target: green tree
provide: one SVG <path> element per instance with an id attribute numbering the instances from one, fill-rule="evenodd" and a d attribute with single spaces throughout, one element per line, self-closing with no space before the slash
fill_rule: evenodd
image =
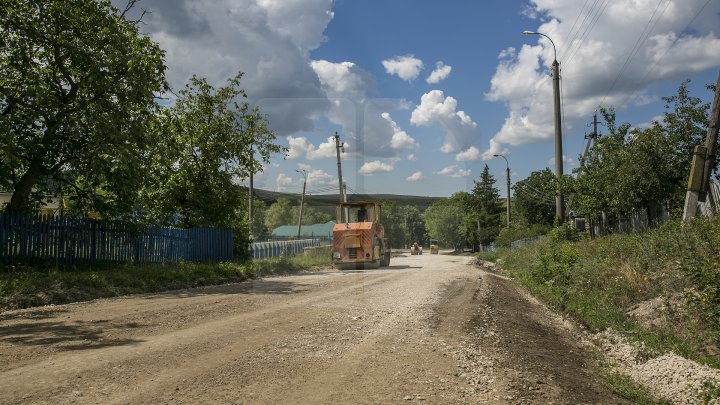
<path id="1" fill-rule="evenodd" d="M 287 199 L 283 198 L 279 198 L 272 204 L 270 206 L 265 213 L 265 225 L 269 232 L 280 226 L 286 225 L 297 224 L 297 216 L 293 216 L 291 211 L 292 207 L 291 202 Z"/>
<path id="2" fill-rule="evenodd" d="M 158 170 L 155 187 L 148 191 L 150 204 L 154 209 L 154 216 L 166 223 L 179 223 L 186 227 L 207 226 L 233 226 L 238 208 L 247 205 L 247 200 L 238 182 L 249 177 L 251 172 L 260 172 L 262 163 L 268 163 L 271 154 L 284 152 L 284 148 L 274 143 L 275 135 L 267 127 L 267 121 L 257 108 L 251 109 L 245 100 L 246 94 L 240 87 L 241 73 L 228 80 L 228 85 L 215 89 L 205 80 L 193 76 L 187 86 L 181 91 L 174 105 L 165 109 L 158 116 L 157 129 L 162 135 L 155 157 Z"/>
<path id="3" fill-rule="evenodd" d="M 528 225 L 536 224 L 543 225 L 552 225 L 554 220 L 555 212 L 555 175 L 547 168 L 540 171 L 535 171 L 531 173 L 529 177 L 523 180 L 516 182 L 513 187 L 514 193 L 513 209 L 516 214 L 517 221 L 521 221 Z"/>
<path id="4" fill-rule="evenodd" d="M 415 206 L 410 205 L 400 206 L 398 210 L 404 231 L 403 233 L 405 238 L 398 246 L 410 246 L 413 242 L 417 242 L 422 245 L 425 240 L 426 242 L 426 233 L 424 220 L 421 211 Z"/>
<path id="5" fill-rule="evenodd" d="M 492 242 L 497 236 L 500 230 L 501 221 L 501 216 L 503 209 L 499 195 L 499 191 L 495 186 L 496 181 L 492 175 L 490 175 L 488 166 L 486 164 L 480 177 L 479 181 L 474 181 L 474 186 L 471 195 L 470 205 L 473 211 L 473 215 L 477 226 L 477 242 L 484 245 Z"/>
<path id="6" fill-rule="evenodd" d="M 132 212 L 136 208 L 138 192 L 146 178 L 148 146 L 155 143 L 146 130 L 148 120 L 154 115 L 156 97 L 166 90 L 164 52 L 146 36 L 140 34 L 137 21 L 130 21 L 107 0 L 3 0 L 0 14 L 0 150 L 0 188 L 12 191 L 14 195 L 7 208 L 11 210 L 27 210 L 50 193 L 71 194 L 79 210 L 94 209 L 113 215 Z"/>
<path id="7" fill-rule="evenodd" d="M 305 201 L 303 208 L 303 212 L 302 225 L 310 225 L 329 222 L 328 221 L 332 220 L 332 216 L 328 213 L 322 212 L 310 206 Z M 290 207 L 290 215 L 294 220 L 293 224 L 297 224 L 297 221 L 299 217 L 299 205 Z"/>
<path id="8" fill-rule="evenodd" d="M 462 201 L 458 198 L 450 198 L 437 201 L 427 208 L 423 215 L 426 227 L 430 237 L 437 239 L 443 244 L 452 246 L 457 250 L 461 249 L 466 243 L 467 230 L 466 221 L 466 213 Z"/>
<path id="9" fill-rule="evenodd" d="M 393 247 L 401 247 L 403 243 L 407 238 L 406 230 L 403 221 L 404 219 L 400 211 L 395 202 L 384 200 L 386 201 L 382 201 L 381 214 L 381 223 L 384 228 L 385 236 Z"/>

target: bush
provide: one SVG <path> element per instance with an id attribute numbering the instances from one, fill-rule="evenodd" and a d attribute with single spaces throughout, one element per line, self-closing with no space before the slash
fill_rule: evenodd
<path id="1" fill-rule="evenodd" d="M 529 227 L 519 227 L 503 228 L 495 240 L 495 246 L 509 248 L 512 242 L 518 240 L 529 238 L 535 236 L 546 234 L 549 229 L 546 225 L 534 224 Z"/>

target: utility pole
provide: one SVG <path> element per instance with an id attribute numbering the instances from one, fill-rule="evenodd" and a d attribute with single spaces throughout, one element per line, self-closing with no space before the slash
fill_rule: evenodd
<path id="1" fill-rule="evenodd" d="M 342 178 L 341 159 L 340 154 L 342 149 L 344 153 L 344 143 L 341 143 L 339 136 L 337 132 L 335 132 L 334 138 L 336 146 L 337 163 L 338 171 L 339 189 L 340 203 L 344 202 L 343 182 Z"/>
<path id="2" fill-rule="evenodd" d="M 250 239 L 252 242 L 254 238 L 253 235 L 253 178 L 253 171 L 251 168 L 249 179 L 249 188 L 248 215 L 248 219 L 249 233 Z M 252 144 L 250 144 L 250 150 L 251 160 L 255 159 L 254 158 L 254 154 Z"/>
<path id="3" fill-rule="evenodd" d="M 306 189 L 307 178 L 307 174 L 305 169 L 301 169 L 303 170 L 296 170 L 296 172 L 303 174 L 304 179 L 303 188 L 300 207 L 299 210 L 298 228 L 297 233 L 297 239 L 300 239 L 301 233 L 301 227 L 303 214 L 304 200 L 305 193 Z"/>
<path id="4" fill-rule="evenodd" d="M 561 183 L 563 175 L 563 163 L 561 118 L 560 90 L 559 85 L 560 81 L 559 66 L 557 59 L 557 54 L 555 45 L 551 38 L 545 34 L 532 31 L 524 31 L 523 34 L 528 35 L 541 35 L 548 39 L 552 44 L 554 52 L 554 59 L 552 65 L 553 95 L 554 99 L 554 113 L 555 135 L 555 156 L 557 185 L 556 198 L 556 216 L 559 224 L 563 224 L 565 220 L 564 209 L 564 199 L 561 187 Z"/>
<path id="5" fill-rule="evenodd" d="M 506 162 L 506 173 L 507 197 L 506 212 L 507 228 L 510 228 L 511 220 L 510 192 L 511 185 L 509 164 L 507 159 L 504 155 L 498 154 L 494 154 L 493 157 L 502 157 Z M 479 220 L 478 222 L 478 228 L 479 226 Z"/>
<path id="6" fill-rule="evenodd" d="M 716 82 L 715 93 L 710 120 L 708 127 L 705 146 L 706 148 L 706 155 L 703 176 L 703 180 L 701 192 L 699 197 L 699 201 L 705 201 L 706 197 L 710 198 L 710 205 L 712 208 L 713 198 L 710 188 L 710 180 L 714 166 L 716 161 L 715 156 L 716 152 L 715 147 L 717 137 L 720 124 L 720 71 Z"/>
<path id="7" fill-rule="evenodd" d="M 710 179 L 715 163 L 715 147 L 720 121 L 720 72 L 716 84 L 715 95 L 710 120 L 708 127 L 705 146 L 697 145 L 694 150 L 694 154 L 692 162 L 683 214 L 683 222 L 686 223 L 696 215 L 698 201 L 704 201 L 708 197 L 712 200 L 712 195 L 710 192 Z"/>

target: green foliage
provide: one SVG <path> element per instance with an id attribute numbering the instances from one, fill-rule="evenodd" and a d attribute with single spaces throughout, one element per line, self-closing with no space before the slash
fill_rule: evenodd
<path id="1" fill-rule="evenodd" d="M 241 72 L 225 86 L 215 89 L 203 79 L 192 76 L 189 84 L 181 91 L 174 105 L 165 109 L 157 117 L 156 131 L 163 134 L 154 156 L 157 169 L 154 187 L 147 190 L 151 211 L 151 219 L 164 224 L 177 224 L 188 227 L 236 226 L 242 219 L 238 208 L 247 204 L 246 196 L 236 180 L 248 178 L 250 173 L 260 171 L 262 162 L 267 163 L 271 154 L 283 152 L 284 148 L 274 143 L 276 137 L 267 127 L 267 122 L 257 109 L 251 109 L 240 86 Z"/>
<path id="2" fill-rule="evenodd" d="M 551 241 L 555 243 L 565 241 L 580 241 L 580 235 L 578 231 L 574 227 L 570 226 L 561 226 L 553 229 L 548 233 L 548 236 Z"/>
<path id="3" fill-rule="evenodd" d="M 316 210 L 314 207 L 309 206 L 307 202 L 304 203 L 302 222 L 303 225 L 309 225 L 321 223 L 325 223 L 333 219 L 330 214 Z M 291 224 L 296 224 L 299 217 L 299 205 L 290 207 L 290 217 L 295 219 Z"/>
<path id="4" fill-rule="evenodd" d="M 263 275 L 292 272 L 330 264 L 330 257 L 327 251 L 318 250 L 306 255 L 242 262 L 223 262 L 215 264 L 200 264 L 184 262 L 173 264 L 139 265 L 117 265 L 58 268 L 37 268 L 26 266 L 6 266 L 0 272 L 0 309 L 22 308 L 41 305 L 65 303 L 131 294 L 163 291 L 238 282 Z"/>
<path id="5" fill-rule="evenodd" d="M 392 247 L 400 247 L 403 241 L 407 239 L 407 231 L 404 225 L 404 219 L 400 211 L 395 203 L 391 201 L 382 201 L 381 216 L 381 223 L 383 224 L 385 236 L 389 241 Z"/>
<path id="6" fill-rule="evenodd" d="M 474 181 L 474 186 L 469 199 L 466 204 L 470 210 L 469 214 L 475 219 L 476 227 L 472 227 L 476 232 L 476 239 L 469 242 L 485 245 L 489 244 L 495 240 L 499 233 L 503 208 L 500 201 L 499 192 L 495 185 L 496 181 L 492 175 L 490 175 L 488 166 L 485 165 L 479 181 Z"/>
<path id="7" fill-rule="evenodd" d="M 441 244 L 452 246 L 456 249 L 460 249 L 465 245 L 467 232 L 466 219 L 466 215 L 462 201 L 458 198 L 450 198 L 442 200 L 436 202 L 432 205 L 423 213 L 423 217 L 429 236 L 439 240 Z"/>
<path id="8" fill-rule="evenodd" d="M 523 180 L 516 182 L 513 187 L 514 195 L 513 207 L 516 214 L 515 217 L 517 222 L 524 222 L 527 224 L 537 224 L 549 226 L 553 224 L 555 213 L 555 203 L 554 199 L 556 187 L 556 176 L 547 168 L 540 171 L 535 171 L 531 173 L 529 177 Z"/>
<path id="9" fill-rule="evenodd" d="M 535 236 L 546 234 L 550 228 L 549 226 L 538 224 L 534 224 L 528 227 L 520 227 L 514 226 L 510 228 L 505 228 L 501 229 L 499 234 L 494 243 L 496 247 L 502 247 L 509 248 L 512 242 L 518 240 L 529 238 Z"/>
<path id="10" fill-rule="evenodd" d="M 698 219 L 688 226 L 673 222 L 643 234 L 627 235 L 613 235 L 592 240 L 576 241 L 569 228 L 556 228 L 547 238 L 527 247 L 501 252 L 503 270 L 519 280 L 531 290 L 558 308 L 574 316 L 592 330 L 601 330 L 610 327 L 632 339 L 641 341 L 650 353 L 674 352 L 717 367 L 720 363 L 715 347 L 720 346 L 720 297 L 718 293 L 720 282 L 720 216 L 709 219 Z M 674 302 L 666 308 L 678 308 L 663 314 L 663 323 L 639 324 L 625 313 L 636 305 L 653 299 Z"/>
<path id="11" fill-rule="evenodd" d="M 646 208 L 651 219 L 659 206 L 667 206 L 671 213 L 680 213 L 683 207 L 686 185 L 694 147 L 705 143 L 709 104 L 689 95 L 687 87 L 688 82 L 683 82 L 679 87 L 676 95 L 663 98 L 666 110 L 661 120 L 644 129 L 632 129 L 629 123 L 617 125 L 614 109 L 600 109 L 610 133 L 599 139 L 585 159 L 583 167 L 577 169 L 578 179 L 573 182 L 570 199 L 576 212 L 588 218 L 599 218 L 602 213 L 612 218 Z M 717 174 L 719 160 L 712 170 Z"/>
<path id="12" fill-rule="evenodd" d="M 403 233 L 404 238 L 399 245 L 406 246 L 410 246 L 416 241 L 422 245 L 427 240 L 426 235 L 425 224 L 420 210 L 416 206 L 406 205 L 399 207 L 399 219 L 404 230 Z"/>
<path id="13" fill-rule="evenodd" d="M 93 209 L 115 217 L 132 212 L 138 205 L 138 191 L 144 184 L 148 170 L 147 151 L 156 141 L 146 130 L 148 121 L 154 114 L 156 96 L 165 90 L 163 51 L 146 36 L 140 34 L 137 22 L 129 21 L 107 0 L 5 0 L 0 15 L 0 147 L 3 156 L 0 160 L 0 188 L 15 192 L 8 208 L 14 210 L 29 210 L 47 194 L 70 195 L 74 207 L 80 212 Z"/>
<path id="14" fill-rule="evenodd" d="M 291 210 L 292 207 L 289 199 L 280 198 L 273 203 L 267 210 L 265 214 L 265 225 L 270 232 L 274 229 L 280 226 L 294 224 L 292 223 L 297 223 L 297 216 L 293 217 Z"/>

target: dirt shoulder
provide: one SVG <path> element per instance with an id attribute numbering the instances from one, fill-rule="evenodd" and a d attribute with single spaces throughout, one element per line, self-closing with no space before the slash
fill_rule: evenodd
<path id="1" fill-rule="evenodd" d="M 623 401 L 601 385 L 582 347 L 508 280 L 475 268 L 470 257 L 426 255 L 395 257 L 390 269 L 289 275 L 221 286 L 0 313 L 0 403 L 188 403 L 211 402 L 234 403 L 361 403 L 416 402 L 439 403 L 615 403 Z"/>

